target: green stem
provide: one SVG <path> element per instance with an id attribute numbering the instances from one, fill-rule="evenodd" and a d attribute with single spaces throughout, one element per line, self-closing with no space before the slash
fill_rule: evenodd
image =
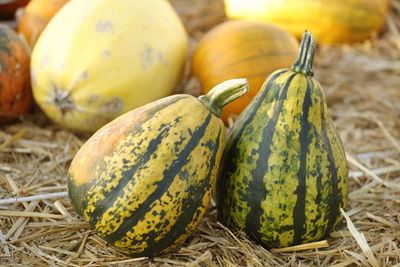
<path id="1" fill-rule="evenodd" d="M 200 101 L 214 114 L 218 117 L 221 117 L 222 108 L 229 103 L 238 98 L 247 92 L 248 92 L 248 83 L 247 79 L 242 78 L 240 79 L 236 79 L 228 80 L 219 84 L 210 90 L 206 95 L 202 95 L 198 97 L 199 101 Z"/>
<path id="2" fill-rule="evenodd" d="M 314 75 L 313 68 L 313 64 L 314 56 L 316 48 L 316 44 L 315 40 L 313 36 L 310 32 L 306 31 L 304 31 L 300 46 L 298 57 L 296 61 L 292 66 L 292 68 L 295 72 L 299 72 L 309 76 L 313 76 Z"/>

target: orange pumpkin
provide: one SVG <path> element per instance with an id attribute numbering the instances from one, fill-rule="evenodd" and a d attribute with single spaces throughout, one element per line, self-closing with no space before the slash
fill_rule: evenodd
<path id="1" fill-rule="evenodd" d="M 290 67 L 297 57 L 298 46 L 298 42 L 294 36 L 287 32 L 273 25 L 262 22 L 240 20 L 236 21 L 229 21 L 221 24 L 209 31 L 200 41 L 194 53 L 192 60 L 192 73 L 197 76 L 202 86 L 202 93 L 205 94 L 216 85 L 226 80 L 236 78 L 248 78 L 250 91 L 245 95 L 239 99 L 228 104 L 223 111 L 222 118 L 226 124 L 229 117 L 235 117 L 240 114 L 249 103 L 261 87 L 264 81 L 271 73 L 277 69 Z"/>
<path id="2" fill-rule="evenodd" d="M 29 49 L 25 42 L 9 27 L 5 25 L 0 25 L 0 106 L 0 122 L 9 122 L 28 112 L 29 109 L 32 103 L 32 94 L 30 84 L 29 62 L 30 58 Z"/>
<path id="3" fill-rule="evenodd" d="M 24 12 L 21 18 L 18 29 L 23 35 L 28 42 L 32 48 L 40 34 L 51 19 L 64 5 L 70 0 L 32 0 L 26 7 Z"/>

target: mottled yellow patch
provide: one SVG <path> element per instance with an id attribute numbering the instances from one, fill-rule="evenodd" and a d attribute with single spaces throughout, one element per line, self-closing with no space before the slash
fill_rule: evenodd
<path id="1" fill-rule="evenodd" d="M 135 110 L 127 113 L 121 116 L 112 122 L 106 125 L 95 134 L 86 142 L 84 144 L 77 153 L 72 162 L 70 168 L 70 173 L 73 180 L 77 186 L 86 183 L 95 178 L 95 172 L 98 165 L 103 163 L 103 159 L 113 150 L 118 143 L 124 140 L 123 136 L 124 136 L 127 130 L 137 123 L 139 123 L 147 118 L 146 113 L 139 112 Z"/>
<path id="2" fill-rule="evenodd" d="M 306 90 L 306 80 L 302 75 L 298 75 L 289 83 L 292 90 L 288 90 L 287 96 L 277 120 L 270 149 L 271 149 L 271 154 L 268 160 L 268 169 L 264 178 L 265 187 L 267 191 L 266 200 L 261 200 L 261 205 L 264 211 L 260 219 L 263 222 L 261 231 L 270 236 L 269 239 L 279 239 L 283 244 L 288 244 L 292 241 L 294 233 L 293 228 L 278 232 L 274 229 L 282 229 L 283 226 L 288 226 L 293 225 L 293 216 L 289 213 L 294 207 L 297 200 L 297 196 L 294 192 L 298 184 L 298 179 L 297 174 L 300 168 L 299 155 L 300 147 L 299 138 L 301 127 L 301 123 L 299 117 L 302 112 L 302 101 L 297 101 L 299 98 L 304 97 Z M 288 76 L 283 75 L 286 82 Z M 271 218 L 275 218 L 271 222 Z"/>

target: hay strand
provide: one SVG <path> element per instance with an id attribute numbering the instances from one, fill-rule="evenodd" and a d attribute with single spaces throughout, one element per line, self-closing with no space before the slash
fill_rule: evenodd
<path id="1" fill-rule="evenodd" d="M 353 157 L 351 155 L 347 155 L 347 161 L 355 166 L 367 174 L 374 179 L 377 183 L 382 184 L 388 187 L 393 189 L 400 190 L 400 184 L 389 182 L 387 182 L 383 180 L 376 174 L 364 166 L 360 163 Z"/>
<path id="2" fill-rule="evenodd" d="M 6 239 L 10 239 L 12 235 L 15 235 L 11 238 L 14 239 L 18 239 L 19 235 L 21 234 L 22 230 L 18 231 L 18 229 L 20 229 L 24 227 L 27 223 L 28 222 L 27 218 L 23 217 L 19 217 L 12 226 L 10 230 L 8 231 L 6 235 Z M 35 201 L 31 203 L 26 207 L 25 212 L 29 212 L 33 210 L 36 207 L 37 203 L 36 201 Z M 14 233 L 18 232 L 17 233 L 17 234 Z"/>
<path id="3" fill-rule="evenodd" d="M 48 213 L 30 212 L 26 211 L 22 211 L 4 210 L 0 210 L 0 216 L 17 217 L 32 217 L 45 218 L 62 219 L 66 217 L 64 215 L 60 215 Z"/>
<path id="4" fill-rule="evenodd" d="M 26 202 L 40 200 L 55 198 L 59 198 L 67 196 L 69 194 L 66 192 L 55 192 L 57 193 L 52 193 L 37 195 L 26 197 L 18 197 L 0 200 L 0 206 L 15 203 Z"/>
<path id="5" fill-rule="evenodd" d="M 325 248 L 329 246 L 329 244 L 327 240 L 323 240 L 321 241 L 304 244 L 289 247 L 281 248 L 277 248 L 271 249 L 271 252 L 275 253 L 294 252 L 306 250 L 310 250 L 314 249 Z"/>
<path id="6" fill-rule="evenodd" d="M 358 231 L 351 220 L 349 216 L 345 213 L 343 209 L 341 209 L 341 214 L 345 217 L 347 224 L 347 226 L 350 232 L 368 258 L 370 262 L 373 267 L 379 267 L 380 265 L 374 254 L 368 244 L 363 234 Z"/>
<path id="7" fill-rule="evenodd" d="M 27 129 L 26 128 L 22 128 L 14 135 L 5 142 L 4 143 L 0 145 L 0 152 L 6 148 L 10 145 L 15 141 L 23 137 L 27 133 Z"/>

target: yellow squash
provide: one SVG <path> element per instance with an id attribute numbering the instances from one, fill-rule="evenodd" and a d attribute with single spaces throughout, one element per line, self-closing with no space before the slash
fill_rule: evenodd
<path id="1" fill-rule="evenodd" d="M 32 54 L 31 72 L 34 98 L 48 116 L 65 127 L 80 132 L 93 132 L 121 114 L 155 100 L 170 95 L 178 83 L 187 52 L 188 42 L 187 35 L 180 19 L 166 0 L 117 0 L 113 1 L 103 0 L 90 1 L 86 0 L 75 0 L 66 4 L 49 23 L 37 41 Z"/>
<path id="2" fill-rule="evenodd" d="M 361 41 L 369 37 L 380 30 L 385 20 L 388 8 L 388 0 L 245 0 L 224 0 L 227 16 L 231 18 L 242 18 L 259 20 L 275 24 L 291 32 L 300 38 L 304 30 L 308 30 L 312 32 L 316 39 L 321 43 L 344 43 Z"/>

